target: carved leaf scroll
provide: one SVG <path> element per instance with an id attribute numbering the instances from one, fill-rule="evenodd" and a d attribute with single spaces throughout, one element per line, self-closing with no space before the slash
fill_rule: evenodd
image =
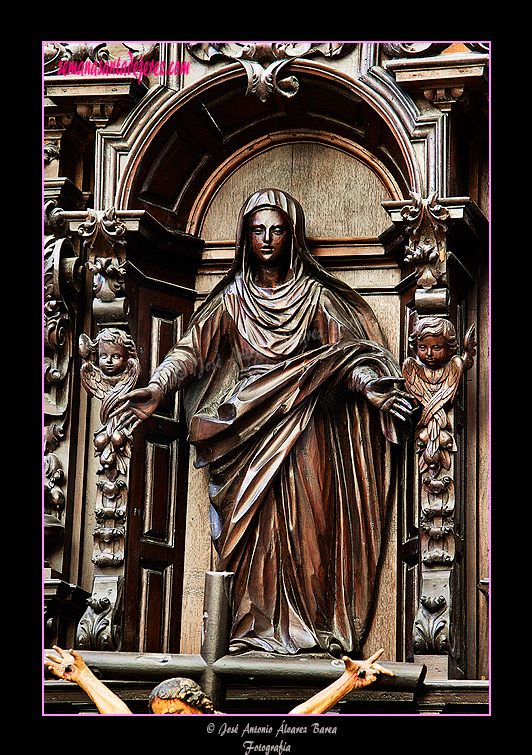
<path id="1" fill-rule="evenodd" d="M 405 229 L 409 238 L 405 262 L 411 262 L 415 263 L 418 288 L 429 289 L 438 284 L 445 274 L 446 233 L 447 227 L 445 222 L 449 217 L 449 211 L 438 202 L 436 192 L 431 193 L 427 199 L 414 192 L 410 192 L 413 203 L 403 207 L 401 214 L 405 222 Z"/>
<path id="2" fill-rule="evenodd" d="M 299 91 L 299 83 L 296 77 L 279 78 L 282 69 L 296 59 L 318 54 L 328 58 L 338 57 L 349 53 L 355 45 L 344 43 L 221 43 L 208 42 L 204 43 L 190 43 L 185 46 L 191 55 L 202 62 L 209 62 L 213 59 L 221 57 L 238 61 L 246 71 L 248 82 L 246 95 L 255 94 L 264 103 L 272 93 L 292 98 Z"/>

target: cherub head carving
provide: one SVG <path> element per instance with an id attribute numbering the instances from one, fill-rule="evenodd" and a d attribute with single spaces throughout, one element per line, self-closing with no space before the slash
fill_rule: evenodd
<path id="1" fill-rule="evenodd" d="M 129 458 L 130 433 L 126 431 L 116 411 L 123 395 L 134 388 L 140 373 L 140 367 L 135 344 L 132 337 L 123 330 L 110 328 L 102 330 L 92 341 L 86 334 L 80 335 L 79 348 L 83 363 L 80 371 L 82 384 L 89 394 L 101 400 L 100 415 L 102 426 L 96 433 L 94 441 L 97 453 L 100 457 L 102 468 L 109 469 L 115 466 L 122 472 L 125 467 L 122 459 Z"/>
<path id="2" fill-rule="evenodd" d="M 423 408 L 416 430 L 421 472 L 429 468 L 434 476 L 442 466 L 446 469 L 450 469 L 450 452 L 457 450 L 446 410 L 453 402 L 464 372 L 472 367 L 475 350 L 474 326 L 470 327 L 464 338 L 464 355 L 458 355 L 458 342 L 454 325 L 447 318 L 437 317 L 426 317 L 417 321 L 409 338 L 409 344 L 417 358 L 407 357 L 404 362 L 402 371 L 406 390 L 413 395 Z"/>
<path id="3" fill-rule="evenodd" d="M 107 377 L 114 377 L 124 372 L 128 367 L 128 359 L 137 359 L 136 346 L 131 336 L 123 330 L 115 329 L 105 329 L 99 332 L 92 342 L 84 333 L 80 338 L 80 351 L 84 359 L 90 359 Z"/>
<path id="4" fill-rule="evenodd" d="M 138 378 L 139 366 L 136 347 L 132 337 L 124 331 L 117 328 L 109 328 L 99 332 L 93 341 L 85 333 L 80 336 L 79 346 L 80 353 L 84 361 L 82 368 L 82 380 L 86 389 L 92 394 L 100 398 L 116 385 L 130 378 L 134 375 Z"/>
<path id="5" fill-rule="evenodd" d="M 458 344 L 455 327 L 449 320 L 439 317 L 426 317 L 417 322 L 409 338 L 409 344 L 419 361 L 431 369 L 438 369 L 447 363 L 458 352 Z"/>

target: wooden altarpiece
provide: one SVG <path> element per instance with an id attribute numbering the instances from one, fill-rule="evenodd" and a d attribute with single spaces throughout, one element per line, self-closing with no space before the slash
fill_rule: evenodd
<path id="1" fill-rule="evenodd" d="M 215 563 L 208 532 L 207 477 L 193 466 L 180 394 L 168 398 L 131 433 L 118 431 L 114 412 L 125 389 L 146 384 L 154 369 L 186 329 L 192 314 L 232 264 L 236 215 L 245 196 L 265 186 L 276 186 L 294 195 L 305 209 L 310 249 L 322 265 L 357 290 L 372 306 L 409 384 L 416 330 L 425 319 L 452 324 L 456 338 L 455 359 L 465 366 L 438 411 L 431 414 L 410 382 L 418 407 L 415 432 L 402 449 L 375 604 L 363 654 L 385 646 L 387 660 L 412 669 L 400 691 L 411 703 L 421 690 L 430 709 L 433 684 L 466 702 L 485 702 L 485 686 L 474 686 L 488 676 L 488 318 L 487 143 L 488 49 L 486 43 L 344 43 L 244 44 L 169 43 L 45 44 L 45 247 L 45 644 L 76 646 L 110 679 L 135 699 L 170 666 L 198 680 L 236 709 L 247 695 L 255 712 L 319 685 L 320 674 L 331 675 L 330 660 L 312 659 L 308 676 L 278 661 L 224 659 L 230 577 L 209 576 Z M 129 365 L 115 378 L 97 370 L 97 343 L 118 343 Z M 69 696 L 50 683 L 50 710 L 67 710 Z M 439 420 L 439 440 L 429 455 L 426 439 Z M 121 59 L 131 64 L 104 75 L 102 66 Z M 256 695 L 251 678 L 266 680 L 264 696 Z"/>

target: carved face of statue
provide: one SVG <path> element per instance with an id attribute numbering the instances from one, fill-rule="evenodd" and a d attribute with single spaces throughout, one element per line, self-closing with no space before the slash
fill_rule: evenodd
<path id="1" fill-rule="evenodd" d="M 264 209 L 256 211 L 251 217 L 249 223 L 251 252 L 254 260 L 264 267 L 278 267 L 284 263 L 288 263 L 291 244 L 291 231 L 289 223 L 284 214 L 274 209 Z"/>
<path id="2" fill-rule="evenodd" d="M 105 375 L 112 376 L 119 374 L 125 370 L 127 366 L 128 354 L 127 350 L 122 345 L 106 341 L 100 341 L 98 353 L 98 364 L 101 370 Z"/>
<path id="3" fill-rule="evenodd" d="M 154 714 L 159 715 L 173 714 L 176 715 L 187 715 L 203 714 L 200 710 L 194 706 L 190 705 L 179 699 L 166 699 L 154 698 L 151 703 L 151 709 Z"/>
<path id="4" fill-rule="evenodd" d="M 432 369 L 436 369 L 442 366 L 448 362 L 452 354 L 452 352 L 446 338 L 442 335 L 436 336 L 427 336 L 418 338 L 417 345 L 417 355 L 420 361 Z"/>

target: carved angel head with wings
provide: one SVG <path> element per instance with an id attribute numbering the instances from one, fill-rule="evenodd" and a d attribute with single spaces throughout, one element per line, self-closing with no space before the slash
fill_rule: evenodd
<path id="1" fill-rule="evenodd" d="M 79 348 L 83 363 L 81 370 L 81 381 L 88 393 L 102 400 L 107 399 L 104 403 L 107 414 L 122 394 L 134 386 L 139 376 L 140 370 L 136 347 L 133 338 L 123 330 L 110 328 L 100 331 L 93 341 L 85 334 L 80 335 Z"/>
<path id="2" fill-rule="evenodd" d="M 103 469 L 117 469 L 122 472 L 126 469 L 124 460 L 130 456 L 131 432 L 133 428 L 127 428 L 122 421 L 118 408 L 123 395 L 134 388 L 140 373 L 140 365 L 135 344 L 132 337 L 122 329 L 102 329 L 93 341 L 85 334 L 80 335 L 79 348 L 83 362 L 80 372 L 82 384 L 89 394 L 101 400 L 100 417 L 102 425 L 95 434 L 95 447 Z"/>

